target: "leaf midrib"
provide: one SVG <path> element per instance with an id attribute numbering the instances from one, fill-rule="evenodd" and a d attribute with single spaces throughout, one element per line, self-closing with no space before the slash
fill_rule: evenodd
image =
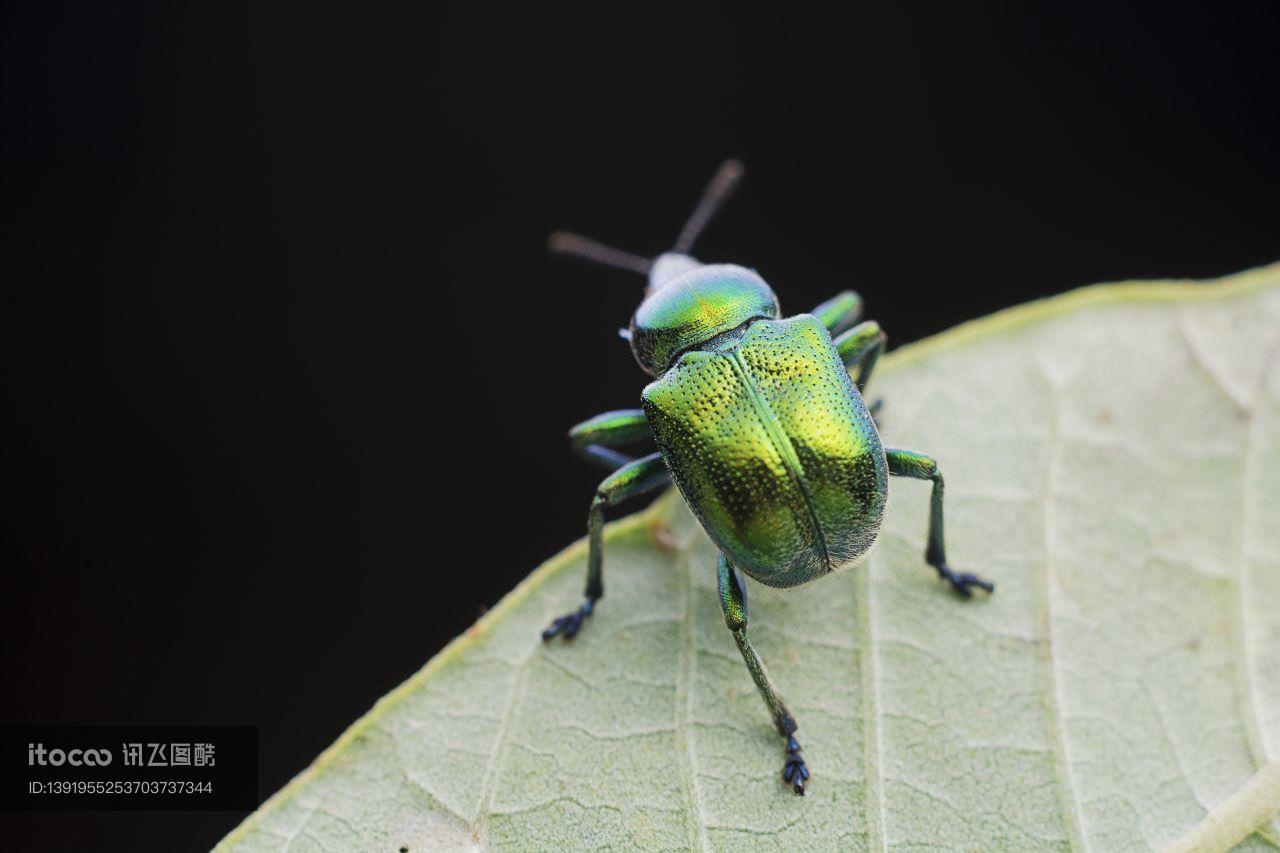
<path id="1" fill-rule="evenodd" d="M 1072 851 L 1088 850 L 1089 846 L 1084 828 L 1084 820 L 1069 753 L 1062 702 L 1061 666 L 1057 658 L 1057 642 L 1055 637 L 1054 598 L 1058 588 L 1057 568 L 1053 553 L 1055 492 L 1062 448 L 1061 435 L 1060 389 L 1041 364 L 1040 372 L 1049 390 L 1050 430 L 1047 440 L 1047 458 L 1041 499 L 1042 513 L 1043 574 L 1039 572 L 1044 653 L 1040 655 L 1045 672 L 1042 677 L 1049 739 L 1055 773 L 1058 778 L 1057 794 Z"/>

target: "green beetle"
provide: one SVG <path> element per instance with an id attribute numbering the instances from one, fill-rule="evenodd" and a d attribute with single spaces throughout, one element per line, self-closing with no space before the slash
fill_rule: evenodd
<path id="1" fill-rule="evenodd" d="M 943 478 L 936 461 L 920 453 L 882 447 L 876 424 L 861 395 L 887 338 L 875 321 L 859 322 L 863 300 L 847 290 L 808 313 L 783 320 L 776 295 L 755 271 L 731 264 L 704 265 L 689 256 L 693 243 L 742 177 L 742 164 L 732 159 L 720 167 L 672 250 L 650 261 L 562 231 L 551 236 L 551 250 L 639 272 L 649 277 L 645 296 L 624 335 L 641 367 L 655 379 L 643 390 L 643 408 L 605 413 L 573 427 L 569 435 L 576 451 L 614 471 L 600 485 L 589 510 L 586 600 L 576 611 L 554 620 L 541 636 L 574 638 L 602 595 L 602 537 L 604 508 L 666 486 L 672 479 L 718 550 L 718 588 L 725 621 L 787 747 L 782 779 L 802 795 L 809 776 L 795 734 L 797 727 L 747 637 L 746 592 L 739 571 L 770 587 L 790 588 L 846 567 L 865 553 L 879 532 L 891 475 L 932 480 L 931 512 L 925 560 L 959 594 L 969 598 L 974 587 L 993 592 L 993 584 L 974 575 L 952 571 L 946 561 L 943 527 Z M 653 438 L 659 450 L 636 460 L 615 449 Z"/>

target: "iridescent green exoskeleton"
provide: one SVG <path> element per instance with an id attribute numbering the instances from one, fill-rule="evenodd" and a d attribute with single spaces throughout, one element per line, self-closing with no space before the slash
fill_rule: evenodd
<path id="1" fill-rule="evenodd" d="M 794 587 L 850 565 L 869 549 L 880 529 L 890 475 L 932 480 L 933 488 L 925 561 L 959 594 L 968 598 L 975 587 L 991 592 L 994 585 L 972 574 L 954 572 L 947 564 L 943 527 L 943 478 L 936 460 L 914 451 L 884 448 L 862 393 L 887 338 L 875 321 L 860 321 L 863 300 L 847 290 L 808 313 L 783 320 L 776 294 L 756 272 L 733 264 L 701 264 L 689 255 L 695 239 L 741 178 L 742 166 L 732 159 L 720 167 L 672 250 L 650 261 L 574 235 L 558 233 L 550 239 L 553 250 L 640 272 L 649 278 L 645 296 L 625 333 L 638 363 L 654 380 L 643 390 L 643 408 L 605 413 L 575 426 L 569 434 L 576 450 L 613 471 L 599 486 L 589 512 L 586 599 L 578 610 L 553 621 L 542 638 L 575 636 L 602 596 L 602 532 L 604 508 L 674 482 L 718 550 L 719 595 L 726 623 L 787 747 L 782 779 L 803 795 L 809 774 L 795 736 L 797 726 L 747 637 L 746 591 L 739 571 L 771 587 Z M 655 439 L 658 451 L 635 459 L 615 448 Z"/>

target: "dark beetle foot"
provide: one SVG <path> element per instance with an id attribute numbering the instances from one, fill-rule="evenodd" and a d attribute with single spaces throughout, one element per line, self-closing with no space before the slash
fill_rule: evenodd
<path id="1" fill-rule="evenodd" d="M 805 783 L 811 774 L 804 761 L 800 756 L 801 747 L 793 735 L 788 737 L 787 756 L 782 775 L 783 781 L 791 785 L 796 795 L 804 796 L 805 792 Z"/>
<path id="2" fill-rule="evenodd" d="M 972 596 L 972 588 L 977 587 L 989 593 L 994 592 L 994 584 L 973 574 L 955 572 L 945 565 L 941 564 L 935 567 L 943 580 L 947 581 L 958 594 L 967 598 Z"/>
<path id="3" fill-rule="evenodd" d="M 572 639 L 580 630 L 586 617 L 590 616 L 593 611 L 594 601 L 586 600 L 577 611 L 555 619 L 541 634 L 543 641 L 548 641 L 560 634 L 566 640 Z"/>

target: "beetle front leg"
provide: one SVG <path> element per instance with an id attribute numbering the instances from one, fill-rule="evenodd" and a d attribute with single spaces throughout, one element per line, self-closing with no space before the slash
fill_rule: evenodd
<path id="1" fill-rule="evenodd" d="M 821 321 L 833 338 L 855 325 L 862 316 L 863 308 L 863 299 L 856 291 L 845 290 L 817 306 L 811 313 Z"/>
<path id="2" fill-rule="evenodd" d="M 780 735 L 786 739 L 786 757 L 782 775 L 784 781 L 792 786 L 796 795 L 805 795 L 805 782 L 811 775 L 800 754 L 801 748 L 794 735 L 797 725 L 774 686 L 761 660 L 745 635 L 748 617 L 745 588 L 737 572 L 729 563 L 722 552 L 718 557 L 718 585 L 719 597 L 726 624 L 731 632 L 756 686 L 773 719 L 774 724 Z"/>
<path id="3" fill-rule="evenodd" d="M 941 578 L 947 581 L 955 591 L 965 597 L 972 596 L 972 587 L 977 587 L 989 592 L 994 591 L 994 584 L 972 574 L 954 572 L 947 564 L 945 548 L 943 511 L 944 481 L 937 462 L 926 455 L 907 450 L 885 449 L 890 474 L 932 481 L 931 506 L 926 562 L 937 570 Z"/>
<path id="4" fill-rule="evenodd" d="M 669 471 L 660 453 L 655 453 L 627 463 L 601 482 L 589 510 L 588 527 L 587 571 L 584 603 L 574 612 L 555 619 L 542 633 L 543 641 L 549 640 L 558 635 L 570 640 L 578 633 L 585 618 L 593 612 L 595 602 L 603 596 L 603 582 L 602 575 L 604 509 L 628 498 L 639 496 L 666 486 L 670 481 Z"/>

